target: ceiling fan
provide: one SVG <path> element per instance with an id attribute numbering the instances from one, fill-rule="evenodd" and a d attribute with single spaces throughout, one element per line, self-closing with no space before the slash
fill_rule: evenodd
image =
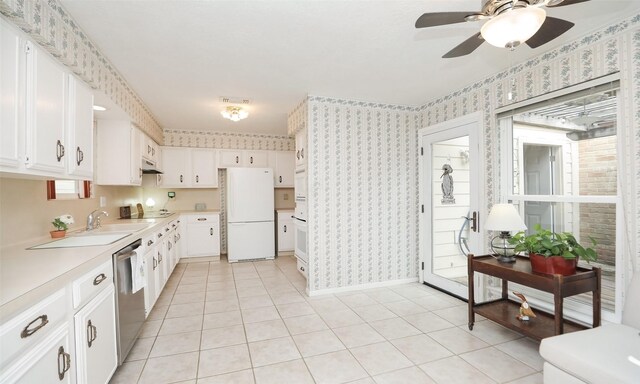
<path id="1" fill-rule="evenodd" d="M 514 48 L 523 43 L 532 48 L 536 48 L 558 37 L 573 27 L 574 23 L 561 19 L 548 16 L 542 6 L 551 8 L 576 4 L 590 0 L 482 0 L 482 8 L 480 12 L 440 12 L 426 13 L 419 17 L 415 24 L 416 28 L 425 28 L 471 21 L 488 20 L 483 25 L 480 32 L 469 38 L 444 55 L 443 58 L 453 58 L 470 54 L 485 41 L 500 48 Z"/>

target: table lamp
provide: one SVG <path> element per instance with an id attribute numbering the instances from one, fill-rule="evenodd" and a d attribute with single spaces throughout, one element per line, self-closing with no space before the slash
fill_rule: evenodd
<path id="1" fill-rule="evenodd" d="M 527 228 L 516 209 L 512 204 L 495 204 L 491 209 L 485 224 L 485 229 L 493 231 L 500 231 L 499 235 L 494 237 L 491 242 L 491 247 L 494 254 L 499 262 L 515 262 L 515 256 L 514 245 L 509 244 L 508 240 L 511 238 L 511 231 L 515 231 L 526 230 Z"/>

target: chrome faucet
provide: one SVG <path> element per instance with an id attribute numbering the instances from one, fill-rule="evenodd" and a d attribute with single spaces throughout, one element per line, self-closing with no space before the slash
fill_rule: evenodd
<path id="1" fill-rule="evenodd" d="M 94 229 L 100 227 L 100 217 L 103 215 L 108 216 L 108 212 L 99 210 L 95 210 L 89 214 L 87 218 L 87 221 L 86 230 L 89 231 Z"/>

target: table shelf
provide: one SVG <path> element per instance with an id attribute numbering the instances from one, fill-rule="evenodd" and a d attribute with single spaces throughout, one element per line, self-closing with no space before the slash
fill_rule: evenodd
<path id="1" fill-rule="evenodd" d="M 556 335 L 554 330 L 555 320 L 554 316 L 533 307 L 536 317 L 528 321 L 521 321 L 516 318 L 519 314 L 520 303 L 509 300 L 500 299 L 495 301 L 474 305 L 473 311 L 477 314 L 487 318 L 507 328 L 539 341 L 544 338 Z M 586 327 L 564 319 L 564 332 L 574 332 L 588 328 Z"/>

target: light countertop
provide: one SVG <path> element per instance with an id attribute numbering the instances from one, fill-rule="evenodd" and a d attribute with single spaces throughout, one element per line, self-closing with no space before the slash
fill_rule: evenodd
<path id="1" fill-rule="evenodd" d="M 93 268 L 111 259 L 112 254 L 139 238 L 143 237 L 156 230 L 165 224 L 179 218 L 180 214 L 189 214 L 191 211 L 179 212 L 166 218 L 148 219 L 132 219 L 125 222 L 138 223 L 150 223 L 147 227 L 137 231 L 111 244 L 100 246 L 57 248 L 31 250 L 26 248 L 52 241 L 48 236 L 9 246 L 0 249 L 0 321 L 51 293 L 55 290 L 59 289 Z M 116 219 L 109 221 L 104 221 L 102 225 L 113 224 L 122 224 L 123 220 Z"/>

